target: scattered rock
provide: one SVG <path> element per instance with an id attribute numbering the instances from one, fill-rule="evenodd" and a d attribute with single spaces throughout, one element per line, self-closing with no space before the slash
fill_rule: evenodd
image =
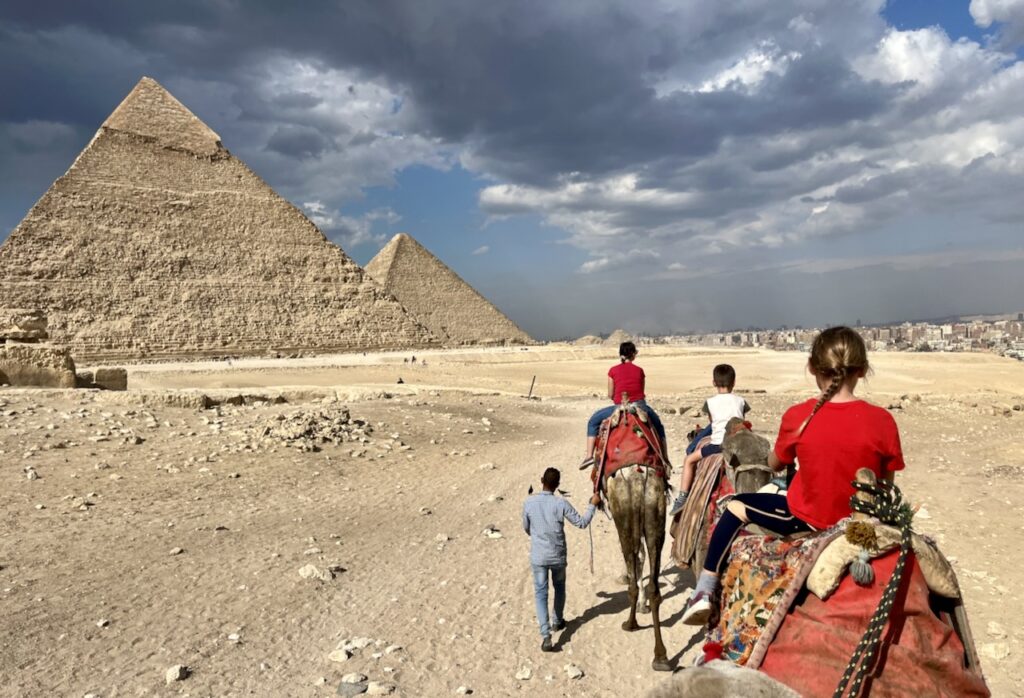
<path id="1" fill-rule="evenodd" d="M 351 653 L 347 650 L 343 648 L 338 648 L 328 654 L 328 659 L 333 662 L 340 663 L 347 661 L 351 657 Z"/>
<path id="2" fill-rule="evenodd" d="M 96 623 L 97 627 L 103 628 L 108 626 L 110 623 L 110 621 L 106 619 L 101 619 Z"/>
<path id="3" fill-rule="evenodd" d="M 185 551 L 180 547 L 175 547 L 170 550 L 169 555 L 174 556 L 182 554 Z"/>
<path id="4" fill-rule="evenodd" d="M 424 506 L 419 508 L 419 514 L 424 516 L 433 514 L 432 513 L 432 511 L 428 508 Z"/>
<path id="5" fill-rule="evenodd" d="M 307 564 L 299 569 L 299 576 L 305 579 L 317 579 L 326 582 L 333 580 L 335 575 L 330 569 L 323 569 L 311 564 Z"/>
<path id="6" fill-rule="evenodd" d="M 188 667 L 184 665 L 174 665 L 167 669 L 165 673 L 165 681 L 168 685 L 185 679 L 190 675 L 190 671 Z"/>
<path id="7" fill-rule="evenodd" d="M 530 680 L 532 677 L 532 670 L 528 667 L 522 667 L 515 675 L 515 679 L 523 681 Z"/>
<path id="8" fill-rule="evenodd" d="M 584 671 L 574 664 L 570 663 L 565 665 L 564 669 L 569 679 L 575 680 L 584 677 Z"/>
<path id="9" fill-rule="evenodd" d="M 930 514 L 927 509 L 923 506 L 921 506 L 914 515 L 914 518 L 921 520 L 927 520 L 932 518 Z"/>
<path id="10" fill-rule="evenodd" d="M 473 689 L 466 686 L 459 686 L 455 691 L 456 694 L 461 695 L 468 695 L 473 693 Z"/>
<path id="11" fill-rule="evenodd" d="M 337 695 L 351 698 L 351 697 L 360 695 L 366 693 L 369 685 L 365 682 L 349 683 L 343 682 L 337 686 Z"/>
<path id="12" fill-rule="evenodd" d="M 404 649 L 401 645 L 393 644 L 386 647 L 384 651 L 385 655 L 389 655 Z"/>
<path id="13" fill-rule="evenodd" d="M 490 539 L 499 539 L 503 537 L 500 531 L 492 524 L 487 526 L 482 533 L 485 536 Z"/>
<path id="14" fill-rule="evenodd" d="M 1003 626 L 997 622 L 992 621 L 987 624 L 987 632 L 990 636 L 1001 640 L 1007 636 L 1007 632 Z"/>
<path id="15" fill-rule="evenodd" d="M 496 468 L 495 464 L 491 462 L 481 464 L 482 465 L 478 466 L 479 470 L 495 470 Z"/>
<path id="16" fill-rule="evenodd" d="M 396 688 L 394 684 L 374 681 L 370 681 L 367 686 L 367 695 L 389 695 L 395 692 Z"/>
<path id="17" fill-rule="evenodd" d="M 1001 661 L 1007 658 L 1010 654 L 1010 648 L 1008 644 L 1004 642 L 998 643 L 986 643 L 981 646 L 980 653 L 983 656 L 997 661 Z"/>
<path id="18" fill-rule="evenodd" d="M 360 673 L 354 672 L 343 675 L 341 679 L 341 683 L 346 684 L 357 684 L 366 682 L 368 677 Z"/>

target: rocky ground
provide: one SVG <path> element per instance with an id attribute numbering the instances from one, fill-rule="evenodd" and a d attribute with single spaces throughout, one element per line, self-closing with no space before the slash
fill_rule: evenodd
<path id="1" fill-rule="evenodd" d="M 346 383 L 343 401 L 321 388 L 285 388 L 270 374 L 263 379 L 273 390 L 216 393 L 220 406 L 164 386 L 142 394 L 0 389 L 0 695 L 324 696 L 362 692 L 415 696 L 474 695 L 635 696 L 662 678 L 648 669 L 654 640 L 649 630 L 628 634 L 619 629 L 626 607 L 615 528 L 602 515 L 593 526 L 595 573 L 590 574 L 588 532 L 570 531 L 569 616 L 555 654 L 540 654 L 520 509 L 527 490 L 547 465 L 561 466 L 570 501 L 583 508 L 588 483 L 577 470 L 585 416 L 601 402 L 590 396 L 592 367 L 563 362 L 552 371 L 564 384 L 533 401 L 517 395 L 522 365 L 454 370 L 469 359 L 438 360 L 436 375 L 385 392 L 383 367 Z M 985 380 L 984 372 L 1019 370 L 1014 366 L 984 363 L 963 369 L 983 374 L 955 380 L 986 386 L 986 390 L 942 390 L 941 382 L 917 386 L 874 380 L 872 399 L 891 408 L 901 428 L 909 468 L 898 480 L 909 498 L 922 505 L 915 527 L 935 536 L 956 565 L 993 696 L 1024 695 L 1019 590 L 1024 579 L 1015 545 L 1024 529 L 1018 513 L 1024 500 L 1024 381 Z M 666 641 L 675 660 L 699 640 L 679 620 L 691 577 L 666 564 Z M 757 426 L 772 436 L 784 407 L 808 395 L 772 377 L 749 383 Z M 677 450 L 705 391 L 696 384 L 654 396 Z M 230 372 L 208 380 L 230 386 Z M 502 370 L 512 377 L 498 391 Z M 526 371 L 549 370 L 542 361 Z"/>

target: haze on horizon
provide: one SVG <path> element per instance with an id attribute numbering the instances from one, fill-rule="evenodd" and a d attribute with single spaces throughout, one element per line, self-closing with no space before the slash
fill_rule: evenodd
<path id="1" fill-rule="evenodd" d="M 692 2 L 465 3 L 383 0 L 299 8 L 186 1 L 139 4 L 116 0 L 95 8 L 67 0 L 43 5 L 3 3 L 0 14 L 0 242 L 84 147 L 100 124 L 143 74 L 155 77 L 223 137 L 224 144 L 364 265 L 395 232 L 409 232 L 534 336 L 543 339 L 625 329 L 650 333 L 862 321 L 869 323 L 1024 309 L 1024 60 L 1024 0 L 854 0 L 754 0 L 741 6 Z"/>

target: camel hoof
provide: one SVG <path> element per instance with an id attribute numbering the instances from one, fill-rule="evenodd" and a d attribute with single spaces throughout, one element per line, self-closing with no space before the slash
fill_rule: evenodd
<path id="1" fill-rule="evenodd" d="M 652 669 L 656 671 L 664 671 L 668 672 L 673 670 L 667 659 L 654 659 L 652 663 Z"/>
<path id="2" fill-rule="evenodd" d="M 629 632 L 635 631 L 639 629 L 639 625 L 633 621 L 627 620 L 623 622 L 622 627 L 623 630 Z"/>

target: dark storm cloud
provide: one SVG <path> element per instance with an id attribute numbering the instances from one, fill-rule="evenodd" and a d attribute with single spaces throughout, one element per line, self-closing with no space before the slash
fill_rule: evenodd
<path id="1" fill-rule="evenodd" d="M 319 131 L 308 127 L 288 126 L 281 126 L 276 129 L 268 141 L 267 148 L 283 155 L 294 158 L 317 157 L 332 145 Z"/>

